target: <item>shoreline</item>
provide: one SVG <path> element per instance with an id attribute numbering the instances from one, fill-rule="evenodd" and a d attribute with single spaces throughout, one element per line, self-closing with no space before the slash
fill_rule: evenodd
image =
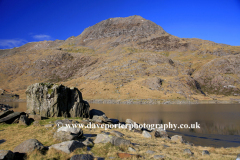
<path id="1" fill-rule="evenodd" d="M 230 100 L 188 100 L 169 100 L 151 99 L 128 99 L 124 100 L 118 99 L 120 100 L 110 99 L 87 99 L 84 101 L 86 101 L 91 104 L 91 103 L 96 104 L 154 104 L 152 105 L 159 104 L 240 104 L 240 99 Z"/>
<path id="2" fill-rule="evenodd" d="M 152 105 L 161 104 L 240 104 L 240 99 L 226 100 L 175 100 L 167 99 L 169 100 L 153 99 L 86 99 L 83 101 L 86 101 L 91 104 L 91 103 L 96 104 L 148 104 Z M 15 100 L 11 99 L 1 99 L 0 102 L 26 102 L 26 99 L 19 99 Z"/>

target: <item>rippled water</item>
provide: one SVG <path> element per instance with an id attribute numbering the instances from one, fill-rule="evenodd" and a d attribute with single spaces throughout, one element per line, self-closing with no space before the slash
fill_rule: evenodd
<path id="1" fill-rule="evenodd" d="M 240 104 L 213 104 L 173 105 L 142 105 L 110 104 L 90 104 L 91 108 L 97 109 L 105 112 L 108 117 L 118 119 L 121 121 L 125 121 L 128 117 L 129 118 L 140 124 L 146 123 L 147 124 L 161 124 L 159 123 L 167 124 L 171 123 L 180 124 L 193 124 L 197 122 L 200 124 L 200 129 L 185 129 L 177 130 L 167 129 L 170 136 L 177 134 L 182 136 L 188 141 L 196 145 L 208 146 L 221 147 L 235 147 L 240 146 Z M 13 106 L 15 111 L 26 111 L 26 103 L 10 103 L 9 101 L 9 105 Z"/>

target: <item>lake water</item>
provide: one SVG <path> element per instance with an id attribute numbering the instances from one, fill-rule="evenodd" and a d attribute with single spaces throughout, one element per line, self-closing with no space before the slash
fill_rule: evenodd
<path id="1" fill-rule="evenodd" d="M 167 129 L 167 131 L 170 136 L 178 134 L 183 136 L 185 140 L 186 140 L 195 145 L 207 146 L 220 147 L 236 147 L 240 146 L 240 104 L 203 104 L 181 105 L 177 104 L 177 105 L 140 105 L 112 104 L 90 104 L 90 109 L 97 109 L 103 111 L 109 118 L 113 118 L 118 119 L 123 122 L 128 118 L 140 124 L 146 123 L 147 124 L 169 124 L 169 122 L 172 124 L 189 124 L 187 125 L 194 124 L 197 122 L 200 124 L 200 129 L 184 129 L 178 130 Z M 26 102 L 17 103 L 5 102 L 11 106 L 14 106 L 13 111 L 26 111 Z"/>

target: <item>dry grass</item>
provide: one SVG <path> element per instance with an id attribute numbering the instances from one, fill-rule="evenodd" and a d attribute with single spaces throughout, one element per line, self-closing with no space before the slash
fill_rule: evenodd
<path id="1" fill-rule="evenodd" d="M 166 160 L 175 159 L 192 159 L 207 160 L 211 159 L 222 160 L 236 159 L 237 153 L 238 155 L 240 151 L 240 147 L 234 148 L 219 148 L 196 146 L 191 146 L 186 144 L 178 143 L 174 143 L 170 140 L 162 138 L 144 138 L 141 134 L 130 131 L 126 129 L 113 129 L 125 134 L 124 139 L 130 140 L 134 145 L 129 145 L 137 151 L 135 152 L 129 152 L 128 149 L 129 146 L 114 146 L 110 143 L 104 144 L 95 144 L 89 152 L 86 147 L 76 150 L 70 154 L 65 153 L 54 149 L 51 149 L 44 153 L 37 151 L 35 151 L 27 155 L 27 159 L 31 160 L 35 159 L 39 160 L 46 159 L 60 159 L 65 160 L 71 157 L 76 154 L 94 154 L 95 157 L 103 157 L 107 160 L 110 157 L 117 157 L 117 153 L 121 153 L 121 152 L 133 154 L 138 154 L 143 157 L 139 159 L 152 159 L 154 155 L 163 155 Z M 31 125 L 27 127 L 18 126 L 17 124 L 5 125 L 7 124 L 1 124 L 0 127 L 1 139 L 6 141 L 0 144 L 0 149 L 8 150 L 12 150 L 18 145 L 24 141 L 28 139 L 34 138 L 39 140 L 43 145 L 48 146 L 55 144 L 60 142 L 53 139 L 53 134 L 56 130 L 56 127 L 46 129 L 44 126 L 35 126 Z M 84 128 L 83 130 L 84 134 L 89 134 L 94 135 L 106 130 L 97 128 L 95 129 L 88 129 Z M 46 120 L 42 120 L 39 124 L 48 124 L 56 120 L 56 118 Z M 190 149 L 194 154 L 194 156 L 189 156 L 182 151 L 185 149 Z M 211 154 L 202 156 L 202 151 L 207 149 Z M 155 153 L 151 155 L 146 153 L 147 150 L 155 151 Z M 112 130 L 108 129 L 107 131 L 109 132 Z M 95 140 L 95 136 L 91 137 Z M 170 146 L 166 148 L 164 145 Z M 80 121 L 80 119 L 74 119 Z"/>

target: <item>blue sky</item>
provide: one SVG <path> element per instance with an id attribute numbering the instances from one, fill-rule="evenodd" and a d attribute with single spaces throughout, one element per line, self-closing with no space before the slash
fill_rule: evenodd
<path id="1" fill-rule="evenodd" d="M 65 40 L 71 36 L 78 36 L 86 28 L 108 18 L 121 17 L 126 17 L 134 15 L 139 15 L 146 19 L 150 20 L 161 26 L 164 30 L 173 35 L 183 38 L 198 38 L 231 45 L 240 46 L 240 0 L 155 0 L 0 0 L 0 49 L 4 49 L 17 47 L 29 42 L 47 40 Z"/>

